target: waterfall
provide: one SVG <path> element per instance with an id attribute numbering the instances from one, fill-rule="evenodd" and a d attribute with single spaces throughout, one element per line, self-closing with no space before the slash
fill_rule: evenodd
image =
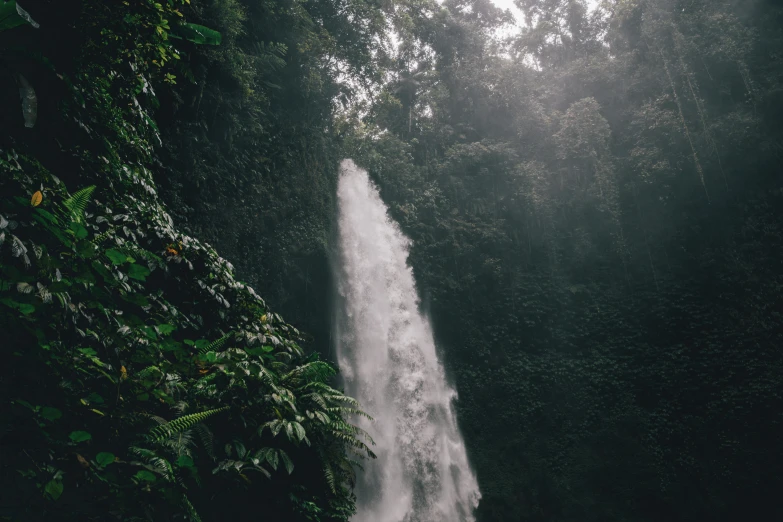
<path id="1" fill-rule="evenodd" d="M 340 302 L 336 351 L 346 389 L 375 420 L 357 420 L 374 438 L 377 460 L 365 462 L 357 483 L 357 513 L 353 522 L 471 522 L 480 497 L 477 482 L 469 465 L 464 444 L 458 429 L 452 403 L 455 393 L 446 381 L 443 368 L 438 360 L 431 325 L 418 309 L 419 302 L 411 268 L 407 263 L 410 241 L 389 216 L 377 189 L 366 172 L 349 160 L 341 162 L 338 190 L 339 220 L 339 262 L 336 269 Z"/>

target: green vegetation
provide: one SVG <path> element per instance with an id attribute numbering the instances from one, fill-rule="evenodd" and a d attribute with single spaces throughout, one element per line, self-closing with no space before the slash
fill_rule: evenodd
<path id="1" fill-rule="evenodd" d="M 345 419 L 359 412 L 357 403 L 331 386 L 334 368 L 301 350 L 299 332 L 270 310 L 252 288 L 234 279 L 233 267 L 209 246 L 177 230 L 165 208 L 152 176 L 160 136 L 152 111 L 158 104 L 153 86 L 172 85 L 189 69 L 169 37 L 170 30 L 195 45 L 220 41 L 217 31 L 185 22 L 179 1 L 113 4 L 89 1 L 42 10 L 39 30 L 24 25 L 3 32 L 3 60 L 20 90 L 28 87 L 39 112 L 33 122 L 13 96 L 6 96 L 0 177 L 0 327 L 5 364 L 2 373 L 0 515 L 1 520 L 251 520 L 260 516 L 289 520 L 347 520 L 355 507 L 351 489 L 355 461 L 371 455 L 369 438 Z M 71 10 L 73 25 L 57 25 L 56 19 Z M 82 186 L 71 194 L 66 185 Z"/>
<path id="2" fill-rule="evenodd" d="M 499 49 L 492 35 L 503 16 L 488 2 L 444 1 L 400 5 L 401 55 L 382 92 L 343 123 L 352 136 L 346 154 L 370 169 L 395 217 L 413 240 L 411 262 L 459 394 L 458 416 L 482 491 L 479 521 L 564 521 L 741 520 L 783 516 L 777 499 L 783 455 L 780 445 L 783 308 L 783 194 L 781 188 L 783 81 L 783 11 L 773 3 L 676 0 L 605 1 L 592 13 L 585 2 L 566 0 L 524 0 L 517 2 L 531 24 Z"/>
<path id="3" fill-rule="evenodd" d="M 356 97 L 358 86 L 371 84 L 379 78 L 384 64 L 385 20 L 382 3 L 371 0 L 305 1 L 282 0 L 250 1 L 224 0 L 195 1 L 189 20 L 218 29 L 223 35 L 222 46 L 196 49 L 190 56 L 193 81 L 179 82 L 160 112 L 159 121 L 163 142 L 159 183 L 174 218 L 185 225 L 192 235 L 205 239 L 234 264 L 244 279 L 263 291 L 263 295 L 293 324 L 302 325 L 323 353 L 328 353 L 332 284 L 328 262 L 338 163 L 342 158 L 339 137 L 334 126 L 335 107 Z"/>
<path id="4" fill-rule="evenodd" d="M 487 0 L 116 0 L 0 0 L 0 332 L 4 364 L 0 374 L 0 520 L 348 520 L 353 510 L 353 461 L 369 454 L 369 439 L 349 424 L 359 407 L 338 391 L 328 359 L 333 307 L 330 258 L 338 160 L 352 156 L 378 183 L 393 215 L 413 241 L 410 261 L 457 392 L 458 418 L 483 492 L 478 521 L 660 521 L 780 519 L 781 426 L 783 201 L 779 167 L 783 158 L 783 10 L 771 0 L 602 0 L 593 8 L 584 0 L 517 0 L 526 25 L 497 35 L 511 18 Z"/>

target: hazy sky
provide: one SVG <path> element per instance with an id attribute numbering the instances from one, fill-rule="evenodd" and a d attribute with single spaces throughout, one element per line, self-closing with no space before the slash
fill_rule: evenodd
<path id="1" fill-rule="evenodd" d="M 511 10 L 514 15 L 516 16 L 518 21 L 521 19 L 521 12 L 514 4 L 514 0 L 492 0 L 495 5 L 503 9 L 507 9 Z"/>
<path id="2" fill-rule="evenodd" d="M 522 20 L 521 12 L 515 5 L 513 0 L 491 0 L 495 5 L 503 9 L 509 9 L 516 16 L 518 23 Z M 591 10 L 593 8 L 598 4 L 599 0 L 586 0 Z"/>

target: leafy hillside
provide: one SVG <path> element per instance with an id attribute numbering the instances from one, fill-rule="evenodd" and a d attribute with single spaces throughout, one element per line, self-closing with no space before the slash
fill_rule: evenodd
<path id="1" fill-rule="evenodd" d="M 187 51 L 198 45 L 218 44 L 224 37 L 210 28 L 187 22 L 181 10 L 190 2 L 29 2 L 22 11 L 6 1 L 1 16 L 4 102 L 0 184 L 0 329 L 5 363 L 0 378 L 3 400 L 0 408 L 1 520 L 256 520 L 347 520 L 353 510 L 353 460 L 372 455 L 367 438 L 344 419 L 357 411 L 355 402 L 330 386 L 335 370 L 301 350 L 300 333 L 271 311 L 252 288 L 235 279 L 233 266 L 208 245 L 178 230 L 152 176 L 162 142 L 154 111 L 161 104 L 155 93 L 188 77 Z"/>
<path id="2" fill-rule="evenodd" d="M 225 36 L 221 47 L 194 49 L 191 55 L 193 81 L 179 81 L 171 92 L 172 99 L 161 112 L 160 122 L 164 145 L 161 155 L 162 167 L 155 173 L 174 216 L 198 237 L 206 238 L 237 267 L 243 278 L 255 286 L 295 324 L 304 325 L 321 352 L 328 353 L 332 283 L 328 264 L 338 163 L 342 159 L 340 139 L 334 127 L 334 111 L 356 97 L 358 88 L 379 81 L 384 65 L 386 35 L 384 3 L 372 0 L 306 1 L 281 0 L 253 1 L 242 0 L 228 1 L 205 0 L 193 3 L 192 21 L 217 27 Z"/>

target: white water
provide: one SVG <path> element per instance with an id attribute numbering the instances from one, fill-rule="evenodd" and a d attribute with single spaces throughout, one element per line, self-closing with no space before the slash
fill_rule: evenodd
<path id="1" fill-rule="evenodd" d="M 430 323 L 418 310 L 419 302 L 411 268 L 406 264 L 410 241 L 387 214 L 387 210 L 366 171 L 360 169 L 349 159 L 341 163 L 338 189 L 340 258 L 337 271 L 338 289 L 342 304 L 338 324 L 337 353 L 347 392 L 359 400 L 363 409 L 375 418 L 372 422 L 363 419 L 357 422 L 373 436 L 377 460 L 365 461 L 357 487 L 358 511 L 354 522 L 472 522 L 480 494 L 475 477 L 469 466 L 463 441 L 458 429 L 452 404 L 456 394 L 447 384 L 442 366 L 438 360 Z"/>

